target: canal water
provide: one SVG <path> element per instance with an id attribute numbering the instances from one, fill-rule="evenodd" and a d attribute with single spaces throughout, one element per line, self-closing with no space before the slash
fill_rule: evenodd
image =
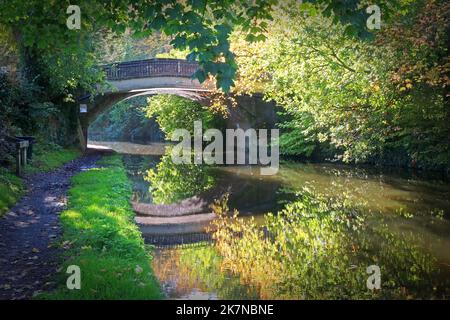
<path id="1" fill-rule="evenodd" d="M 332 164 L 301 163 L 291 162 L 281 163 L 278 174 L 271 176 L 261 176 L 257 166 L 228 166 L 210 167 L 188 166 L 180 168 L 174 167 L 163 153 L 161 145 L 142 146 L 125 143 L 97 143 L 124 153 L 124 162 L 129 176 L 133 183 L 133 201 L 138 202 L 163 204 L 178 201 L 209 190 L 216 190 L 229 193 L 229 208 L 238 210 L 243 217 L 255 217 L 257 222 L 262 223 L 264 214 L 268 212 L 276 212 L 289 202 L 295 199 L 302 191 L 306 190 L 321 194 L 328 198 L 343 198 L 362 212 L 374 212 L 382 216 L 390 217 L 389 228 L 401 232 L 412 232 L 417 235 L 417 241 L 436 258 L 444 275 L 450 275 L 450 183 L 445 177 L 437 173 L 421 173 L 398 169 L 388 170 Z M 168 299 L 258 299 L 257 290 L 243 283 L 238 276 L 232 274 L 221 265 L 219 257 L 212 246 L 199 244 L 199 246 L 180 249 L 159 249 L 154 253 L 153 268 Z M 150 180 L 161 187 L 151 190 Z"/>

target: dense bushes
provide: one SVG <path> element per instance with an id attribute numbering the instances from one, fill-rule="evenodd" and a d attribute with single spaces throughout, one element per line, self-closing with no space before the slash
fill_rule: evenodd
<path id="1" fill-rule="evenodd" d="M 10 160 L 8 156 L 11 152 L 11 148 L 5 140 L 5 135 L 30 135 L 37 136 L 40 140 L 40 144 L 54 143 L 64 146 L 76 144 L 78 138 L 76 131 L 76 109 L 72 103 L 63 101 L 61 97 L 49 97 L 49 94 L 44 92 L 40 87 L 33 83 L 29 83 L 24 79 L 13 81 L 5 74 L 0 74 L 0 151 L 0 163 L 6 164 Z"/>

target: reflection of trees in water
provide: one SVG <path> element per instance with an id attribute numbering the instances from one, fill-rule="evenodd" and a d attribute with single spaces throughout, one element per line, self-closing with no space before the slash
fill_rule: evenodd
<path id="1" fill-rule="evenodd" d="M 149 184 L 141 177 L 142 178 L 137 178 L 133 183 L 133 192 L 131 200 L 132 202 L 147 203 L 152 203 L 152 198 L 150 193 L 148 192 Z"/>
<path id="2" fill-rule="evenodd" d="M 378 170 L 337 165 L 325 164 L 307 164 L 285 163 L 280 170 L 280 177 L 284 185 L 299 190 L 306 187 L 312 191 L 321 193 L 330 198 L 344 198 L 358 208 L 363 208 L 367 211 L 389 213 L 394 213 L 399 210 L 405 210 L 416 215 L 428 215 L 437 210 L 444 210 L 444 213 L 450 214 L 450 188 L 447 184 L 436 181 L 407 179 L 406 173 L 386 174 Z"/>
<path id="3" fill-rule="evenodd" d="M 214 179 L 210 172 L 210 168 L 204 165 L 188 164 L 174 164 L 169 151 L 161 160 L 156 169 L 149 169 L 144 179 L 150 183 L 150 191 L 152 195 L 154 203 L 159 204 L 167 204 L 182 200 L 201 193 L 211 188 L 214 184 Z"/>
<path id="4" fill-rule="evenodd" d="M 165 156 L 159 173 L 155 168 L 161 158 L 147 156 L 143 157 L 132 156 L 125 159 L 130 177 L 135 183 L 135 196 L 137 201 L 150 202 L 151 198 L 148 191 L 149 181 L 154 180 L 151 192 L 158 195 L 159 203 L 167 203 L 202 194 L 203 198 L 210 201 L 227 192 L 230 193 L 229 207 L 239 209 L 242 214 L 261 213 L 280 210 L 282 205 L 295 199 L 295 192 L 306 187 L 312 191 L 323 194 L 331 199 L 336 198 L 345 199 L 357 208 L 364 208 L 364 211 L 391 213 L 407 212 L 416 216 L 434 216 L 438 215 L 446 217 L 450 214 L 450 186 L 444 182 L 423 180 L 405 180 L 405 173 L 385 174 L 378 170 L 329 164 L 313 164 L 283 163 L 277 176 L 261 176 L 257 174 L 258 168 L 235 166 L 212 167 L 205 165 L 173 165 L 169 156 Z M 153 169 L 153 175 L 147 172 L 148 168 Z"/>
<path id="5" fill-rule="evenodd" d="M 381 174 L 378 170 L 326 164 L 303 165 L 295 164 L 285 164 L 279 173 L 284 184 L 297 193 L 297 198 L 305 191 L 315 194 L 321 194 L 329 203 L 336 202 L 343 203 L 356 214 L 361 216 L 373 225 L 388 225 L 390 233 L 400 236 L 407 233 L 418 235 L 410 238 L 417 244 L 425 248 L 441 262 L 448 263 L 450 258 L 448 249 L 444 250 L 445 244 L 450 245 L 450 221 L 444 218 L 446 213 L 450 214 L 449 189 L 448 185 L 427 180 L 404 180 L 405 173 L 399 173 L 393 176 Z M 439 185 L 432 189 L 426 187 L 434 183 Z"/>
<path id="6" fill-rule="evenodd" d="M 215 198 L 210 197 L 210 202 L 221 197 L 216 195 L 229 194 L 228 203 L 231 210 L 238 209 L 242 215 L 265 213 L 280 209 L 279 202 L 285 199 L 283 192 L 279 192 L 281 185 L 279 182 L 268 179 L 261 179 L 249 176 L 248 172 L 259 172 L 259 168 L 246 166 L 240 167 L 235 166 L 222 170 L 224 168 L 216 168 L 213 172 L 216 179 L 216 184 L 214 188 L 215 192 Z M 239 174 L 245 172 L 246 174 Z"/>
<path id="7" fill-rule="evenodd" d="M 313 194 L 308 189 L 298 193 L 298 199 L 277 214 L 266 217 L 265 225 L 271 237 L 267 238 L 258 226 L 251 221 L 219 214 L 219 218 L 214 221 L 214 237 L 217 249 L 224 259 L 222 263 L 245 281 L 258 287 L 263 298 L 351 299 L 372 298 L 444 298 L 450 295 L 448 278 L 442 277 L 436 259 L 421 246 L 420 235 L 413 232 L 396 232 L 387 221 L 380 216 L 361 214 L 348 202 Z M 367 275 L 366 268 L 371 265 L 376 265 L 381 268 L 382 278 L 382 291 L 369 291 L 366 286 Z M 243 234 L 237 239 L 235 234 Z"/>
<path id="8" fill-rule="evenodd" d="M 203 166 L 175 166 L 169 157 L 162 166 L 162 174 L 155 181 L 156 186 L 162 185 L 162 201 L 173 202 L 197 194 L 230 192 L 233 197 L 233 208 L 241 204 L 243 208 L 254 205 L 283 201 L 291 204 L 290 209 L 279 218 L 272 218 L 271 232 L 275 235 L 275 243 L 259 238 L 254 228 L 248 225 L 240 225 L 238 230 L 245 229 L 249 235 L 241 240 L 226 240 L 224 236 L 218 243 L 225 260 L 217 259 L 206 251 L 175 251 L 172 257 L 154 261 L 159 264 L 159 278 L 169 281 L 174 274 L 178 274 L 175 295 L 189 295 L 193 288 L 211 292 L 218 292 L 218 296 L 231 298 L 248 294 L 248 287 L 230 284 L 227 271 L 223 272 L 224 265 L 240 276 L 246 282 L 258 287 L 263 297 L 362 298 L 417 298 L 442 297 L 446 295 L 442 274 L 445 269 L 440 267 L 448 254 L 427 250 L 429 245 L 436 245 L 438 240 L 448 241 L 448 220 L 431 221 L 429 216 L 420 215 L 420 223 L 402 208 L 413 208 L 412 214 L 417 213 L 422 204 L 413 203 L 407 207 L 407 199 L 417 195 L 436 197 L 436 190 L 428 191 L 421 189 L 430 182 L 413 182 L 399 178 L 370 173 L 364 170 L 330 165 L 284 165 L 276 177 L 256 177 L 245 167 L 212 168 Z M 380 265 L 382 273 L 382 292 L 373 293 L 368 291 L 365 285 L 367 278 L 366 267 L 372 264 Z M 171 272 L 168 264 L 176 265 L 177 271 Z M 431 226 L 437 230 L 434 234 L 426 230 Z M 438 290 L 431 291 L 434 284 Z"/>
<path id="9" fill-rule="evenodd" d="M 126 166 L 127 174 L 129 178 L 133 181 L 133 190 L 132 201 L 138 202 L 151 203 L 152 199 L 151 195 L 148 191 L 149 185 L 148 181 L 144 181 L 144 176 L 149 168 L 154 168 L 160 160 L 161 156 L 150 156 L 128 155 L 123 155 L 123 160 Z"/>
<path id="10" fill-rule="evenodd" d="M 169 297 L 178 297 L 187 296 L 195 288 L 202 290 L 206 290 L 206 288 L 198 278 L 194 277 L 190 274 L 188 266 L 180 263 L 180 254 L 181 250 L 161 250 L 163 251 L 158 251 L 153 254 L 153 261 L 152 265 L 154 272 L 160 283 L 165 293 Z"/>
<path id="11" fill-rule="evenodd" d="M 292 198 L 290 195 L 283 192 L 279 192 L 281 185 L 279 182 L 268 179 L 251 178 L 247 175 L 240 175 L 238 172 L 243 171 L 259 170 L 259 168 L 244 167 L 236 167 L 228 168 L 227 172 L 218 167 L 205 165 L 183 164 L 174 164 L 169 153 L 162 158 L 156 169 L 149 169 L 144 179 L 150 183 L 150 190 L 155 204 L 164 204 L 173 203 L 194 196 L 198 196 L 206 202 L 211 203 L 216 199 L 220 198 L 225 194 L 229 194 L 229 205 L 231 209 L 237 209 L 244 214 L 253 214 L 264 213 L 281 209 L 279 202 L 284 202 Z"/>
<path id="12" fill-rule="evenodd" d="M 184 297 L 189 298 L 189 296 L 199 290 L 204 293 L 208 293 L 208 297 L 223 299 L 257 299 L 258 295 L 256 291 L 250 287 L 242 284 L 239 278 L 231 274 L 222 268 L 221 259 L 212 246 L 207 246 L 203 247 L 189 248 L 175 250 L 161 250 L 154 253 L 153 270 L 163 287 L 163 289 L 169 297 Z"/>

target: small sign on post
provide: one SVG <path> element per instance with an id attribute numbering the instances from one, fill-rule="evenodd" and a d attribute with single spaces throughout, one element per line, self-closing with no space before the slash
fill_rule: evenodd
<path id="1" fill-rule="evenodd" d="M 80 113 L 87 113 L 87 105 L 85 104 L 80 104 Z"/>

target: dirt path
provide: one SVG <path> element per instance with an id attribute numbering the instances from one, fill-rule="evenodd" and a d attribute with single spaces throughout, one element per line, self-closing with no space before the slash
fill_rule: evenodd
<path id="1" fill-rule="evenodd" d="M 59 223 L 59 214 L 65 208 L 67 201 L 66 193 L 70 186 L 70 178 L 75 174 L 86 168 L 93 167 L 101 155 L 95 152 L 91 152 L 52 172 L 37 174 L 26 178 L 26 183 L 28 187 L 28 192 L 0 221 L 0 299 L 27 299 L 32 297 L 34 293 L 52 288 L 56 285 L 50 281 L 56 272 L 60 261 L 60 249 L 51 245 L 58 240 L 61 234 L 61 227 Z"/>

